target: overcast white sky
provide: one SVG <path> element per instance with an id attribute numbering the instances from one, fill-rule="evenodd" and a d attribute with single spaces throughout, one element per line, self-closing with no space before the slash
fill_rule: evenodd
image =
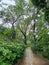
<path id="1" fill-rule="evenodd" d="M 15 5 L 15 4 L 14 0 L 2 0 L 0 3 L 0 4 L 4 3 L 10 5 Z M 1 5 L 6 8 L 9 6 L 5 5 Z M 28 0 L 24 0 L 27 2 L 28 2 Z M 0 6 L 0 11 L 2 9 Z"/>
<path id="2" fill-rule="evenodd" d="M 1 4 L 2 4 L 4 3 L 8 5 L 2 5 L 2 7 L 6 8 L 10 5 L 15 5 L 15 2 L 12 0 L 2 0 L 0 3 Z M 1 10 L 2 10 L 1 6 L 0 9 Z"/>
<path id="3" fill-rule="evenodd" d="M 12 0 L 2 0 L 1 3 L 3 2 L 9 5 L 11 4 L 15 4 L 16 3 Z"/>
<path id="4" fill-rule="evenodd" d="M 11 4 L 15 4 L 14 0 L 3 0 L 1 1 L 9 5 Z M 27 2 L 28 2 L 28 0 L 24 0 Z"/>

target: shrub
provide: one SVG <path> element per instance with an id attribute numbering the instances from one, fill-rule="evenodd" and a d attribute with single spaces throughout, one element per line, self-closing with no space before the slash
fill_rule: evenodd
<path id="1" fill-rule="evenodd" d="M 20 60 L 23 55 L 24 50 L 25 48 L 24 44 L 20 43 L 22 44 L 16 43 L 5 43 L 1 41 L 0 42 L 0 65 L 12 65 L 14 61 L 18 62 L 19 58 Z"/>
<path id="2" fill-rule="evenodd" d="M 34 51 L 46 58 L 49 59 L 49 33 L 48 35 L 49 30 L 43 30 L 41 35 L 40 33 L 40 36 L 38 40 L 36 42 L 36 46 L 35 44 L 36 50 Z"/>

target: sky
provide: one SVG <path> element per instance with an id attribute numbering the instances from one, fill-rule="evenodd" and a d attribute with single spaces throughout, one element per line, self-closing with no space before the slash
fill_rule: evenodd
<path id="1" fill-rule="evenodd" d="M 1 5 L 2 3 L 2 7 L 6 8 L 10 5 L 15 5 L 15 2 L 12 0 L 2 0 L 0 3 Z M 8 5 L 4 5 L 4 3 L 6 4 Z M 2 10 L 1 6 L 0 9 L 1 10 Z"/>
<path id="2" fill-rule="evenodd" d="M 15 5 L 15 4 L 14 0 L 2 0 L 0 3 L 1 4 L 5 3 L 6 4 L 8 5 L 1 5 L 5 8 L 6 8 L 10 5 Z M 28 0 L 24 0 L 27 2 L 28 4 Z M 0 9 L 1 10 L 2 10 L 1 6 Z"/>
<path id="3" fill-rule="evenodd" d="M 12 5 L 15 4 L 14 0 L 3 0 L 1 1 L 9 5 L 12 4 Z M 24 0 L 27 2 L 28 2 L 28 0 Z"/>
<path id="4" fill-rule="evenodd" d="M 12 0 L 2 0 L 1 2 L 2 4 L 2 2 L 7 4 L 10 5 L 11 4 L 12 5 L 16 3 Z"/>

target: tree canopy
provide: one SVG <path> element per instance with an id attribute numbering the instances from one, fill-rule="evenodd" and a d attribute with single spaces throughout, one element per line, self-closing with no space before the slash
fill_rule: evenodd
<path id="1" fill-rule="evenodd" d="M 44 57 L 48 59 L 49 59 L 49 7 L 48 5 L 49 1 L 47 0 L 27 0 L 29 1 L 25 0 L 12 0 L 16 3 L 14 4 L 10 4 L 10 5 L 6 3 L 2 2 L 2 0 L 0 2 L 0 9 L 1 7 L 0 12 L 0 64 L 3 65 L 11 65 L 16 63 L 16 62 L 18 63 L 19 61 L 23 56 L 24 51 L 26 47 L 30 46 L 33 50 L 35 52 L 42 55 Z"/>

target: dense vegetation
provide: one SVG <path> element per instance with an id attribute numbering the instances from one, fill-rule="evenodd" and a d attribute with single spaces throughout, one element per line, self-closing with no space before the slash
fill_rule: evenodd
<path id="1" fill-rule="evenodd" d="M 3 65 L 12 65 L 14 62 L 18 62 L 18 59 L 20 62 L 20 60 L 23 55 L 24 50 L 25 46 L 21 43 L 20 44 L 18 43 L 9 42 L 11 43 L 5 43 L 1 41 L 0 42 L 0 64 Z"/>
<path id="2" fill-rule="evenodd" d="M 13 0 L 15 3 L 15 5 L 11 4 L 13 5 L 9 5 L 5 3 L 4 2 L 0 4 L 1 5 L 0 8 L 1 6 L 0 14 L 0 18 L 2 22 L 0 25 L 0 65 L 13 65 L 11 64 L 15 65 L 14 64 L 19 62 L 23 56 L 25 48 L 29 46 L 33 48 L 31 49 L 38 54 L 39 54 L 48 59 L 49 59 L 49 5 L 48 7 L 49 1 L 47 0 L 27 0 L 29 1 L 21 0 Z M 6 6 L 7 6 L 7 8 L 3 7 Z M 10 26 L 8 25 L 9 23 L 10 25 Z M 1 0 L 0 2 L 2 2 Z"/>
<path id="3" fill-rule="evenodd" d="M 1 26 L 0 29 L 0 65 L 11 65 L 15 63 L 19 63 L 17 62 L 20 61 L 20 60 L 23 56 L 24 51 L 25 47 L 24 43 L 23 43 L 19 40 L 15 39 L 11 39 L 12 34 L 11 36 L 12 32 L 11 30 Z M 4 30 L 3 31 L 3 29 L 4 29 Z M 7 34 L 8 34 L 8 35 L 7 36 Z M 10 34 L 10 35 L 9 36 L 9 34 Z"/>
<path id="4" fill-rule="evenodd" d="M 33 45 L 34 51 L 44 57 L 48 59 L 49 59 L 49 27 L 48 29 L 49 23 L 49 11 L 48 0 L 47 1 L 45 0 L 32 0 L 32 2 L 37 9 L 39 9 L 37 11 L 38 15 L 42 8 L 42 12 L 44 13 L 44 18 L 41 18 L 46 20 L 43 20 L 43 23 L 41 19 L 41 21 L 42 22 L 38 23 L 35 24 L 37 24 L 38 32 L 37 33 L 38 37 L 35 43 L 37 43 Z M 38 18 L 39 19 L 41 17 L 41 16 Z M 36 13 L 36 15 L 37 15 L 37 14 Z M 40 13 L 40 15 L 41 15 L 41 14 Z M 42 16 L 43 16 L 43 15 L 42 14 Z M 36 16 L 36 18 L 37 18 L 37 17 Z M 39 22 L 40 20 L 38 21 Z M 46 22 L 47 23 L 45 23 L 45 22 Z M 45 25 L 46 24 L 46 27 Z"/>
<path id="5" fill-rule="evenodd" d="M 48 59 L 49 59 L 49 33 L 48 35 L 49 30 L 45 29 L 41 31 L 40 30 L 40 35 L 36 42 L 35 48 L 35 52 L 40 55 Z M 34 44 L 33 47 L 31 48 L 34 48 Z"/>

